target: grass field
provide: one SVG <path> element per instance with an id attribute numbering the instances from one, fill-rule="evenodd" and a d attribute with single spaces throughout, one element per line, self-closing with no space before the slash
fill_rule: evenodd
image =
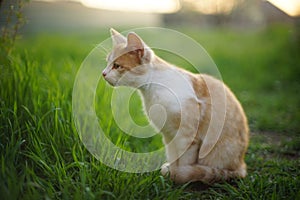
<path id="1" fill-rule="evenodd" d="M 198 183 L 176 185 L 161 176 L 158 171 L 141 174 L 134 174 L 117 171 L 104 165 L 92 156 L 83 145 L 77 133 L 72 117 L 72 90 L 77 70 L 84 59 L 96 45 L 109 36 L 108 31 L 87 34 L 26 36 L 18 42 L 15 50 L 9 58 L 1 61 L 0 76 L 0 199 L 300 199 L 300 95 L 300 39 L 293 27 L 287 26 L 275 26 L 259 31 L 237 31 L 220 29 L 204 30 L 186 29 L 181 31 L 201 43 L 217 64 L 224 81 L 234 92 L 240 100 L 247 114 L 251 131 L 251 141 L 246 157 L 249 175 L 244 179 L 208 186 Z M 108 115 L 105 119 L 109 125 L 105 130 L 115 144 L 127 150 L 146 152 L 154 146 L 161 147 L 160 136 L 148 141 L 130 138 L 117 129 L 112 118 Z M 130 110 L 133 116 L 141 116 L 140 102 L 137 107 Z M 100 87 L 97 98 L 101 99 L 103 92 Z M 110 107 L 100 108 L 110 114 Z"/>

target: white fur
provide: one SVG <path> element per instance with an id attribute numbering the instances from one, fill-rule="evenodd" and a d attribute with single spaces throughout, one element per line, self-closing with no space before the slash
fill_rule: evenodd
<path id="1" fill-rule="evenodd" d="M 167 107 L 167 110 L 177 112 L 181 108 L 177 106 L 183 104 L 185 100 L 192 98 L 197 99 L 191 83 L 190 79 L 187 75 L 180 73 L 177 69 L 172 67 L 161 69 L 151 68 L 149 73 L 147 75 L 147 79 L 150 83 L 145 91 L 144 87 L 141 88 L 143 96 L 145 97 L 146 105 L 150 105 L 153 104 L 158 103 Z"/>

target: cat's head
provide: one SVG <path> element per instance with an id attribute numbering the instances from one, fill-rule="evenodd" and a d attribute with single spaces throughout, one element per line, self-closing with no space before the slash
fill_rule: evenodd
<path id="1" fill-rule="evenodd" d="M 127 86 L 136 87 L 141 84 L 141 80 L 145 78 L 149 69 L 152 60 L 154 56 L 153 52 L 143 41 L 136 33 L 131 32 L 126 37 L 122 35 L 113 29 L 111 29 L 111 36 L 113 44 L 112 51 L 108 54 L 107 59 L 107 65 L 102 74 L 106 81 L 112 85 L 115 86 L 123 85 Z"/>

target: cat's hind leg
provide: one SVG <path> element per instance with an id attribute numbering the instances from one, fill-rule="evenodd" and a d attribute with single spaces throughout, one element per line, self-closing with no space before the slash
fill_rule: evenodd
<path id="1" fill-rule="evenodd" d="M 204 183 L 210 184 L 215 182 L 228 180 L 232 178 L 242 178 L 246 176 L 246 165 L 242 163 L 241 167 L 235 170 L 222 169 L 214 168 L 202 165 L 196 164 L 192 165 L 179 166 L 174 168 L 172 167 L 170 170 L 170 178 L 176 183 L 183 183 L 200 181 Z"/>

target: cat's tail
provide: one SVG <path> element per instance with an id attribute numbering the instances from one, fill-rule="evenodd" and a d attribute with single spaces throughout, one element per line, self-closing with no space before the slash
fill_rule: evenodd
<path id="1" fill-rule="evenodd" d="M 171 169 L 170 174 L 171 179 L 177 183 L 183 183 L 200 181 L 207 184 L 211 184 L 215 182 L 223 181 L 235 178 L 244 178 L 247 174 L 246 165 L 244 162 L 238 169 L 234 170 L 233 170 L 214 168 L 207 166 L 197 164 L 193 165 L 180 166 L 175 168 Z"/>

